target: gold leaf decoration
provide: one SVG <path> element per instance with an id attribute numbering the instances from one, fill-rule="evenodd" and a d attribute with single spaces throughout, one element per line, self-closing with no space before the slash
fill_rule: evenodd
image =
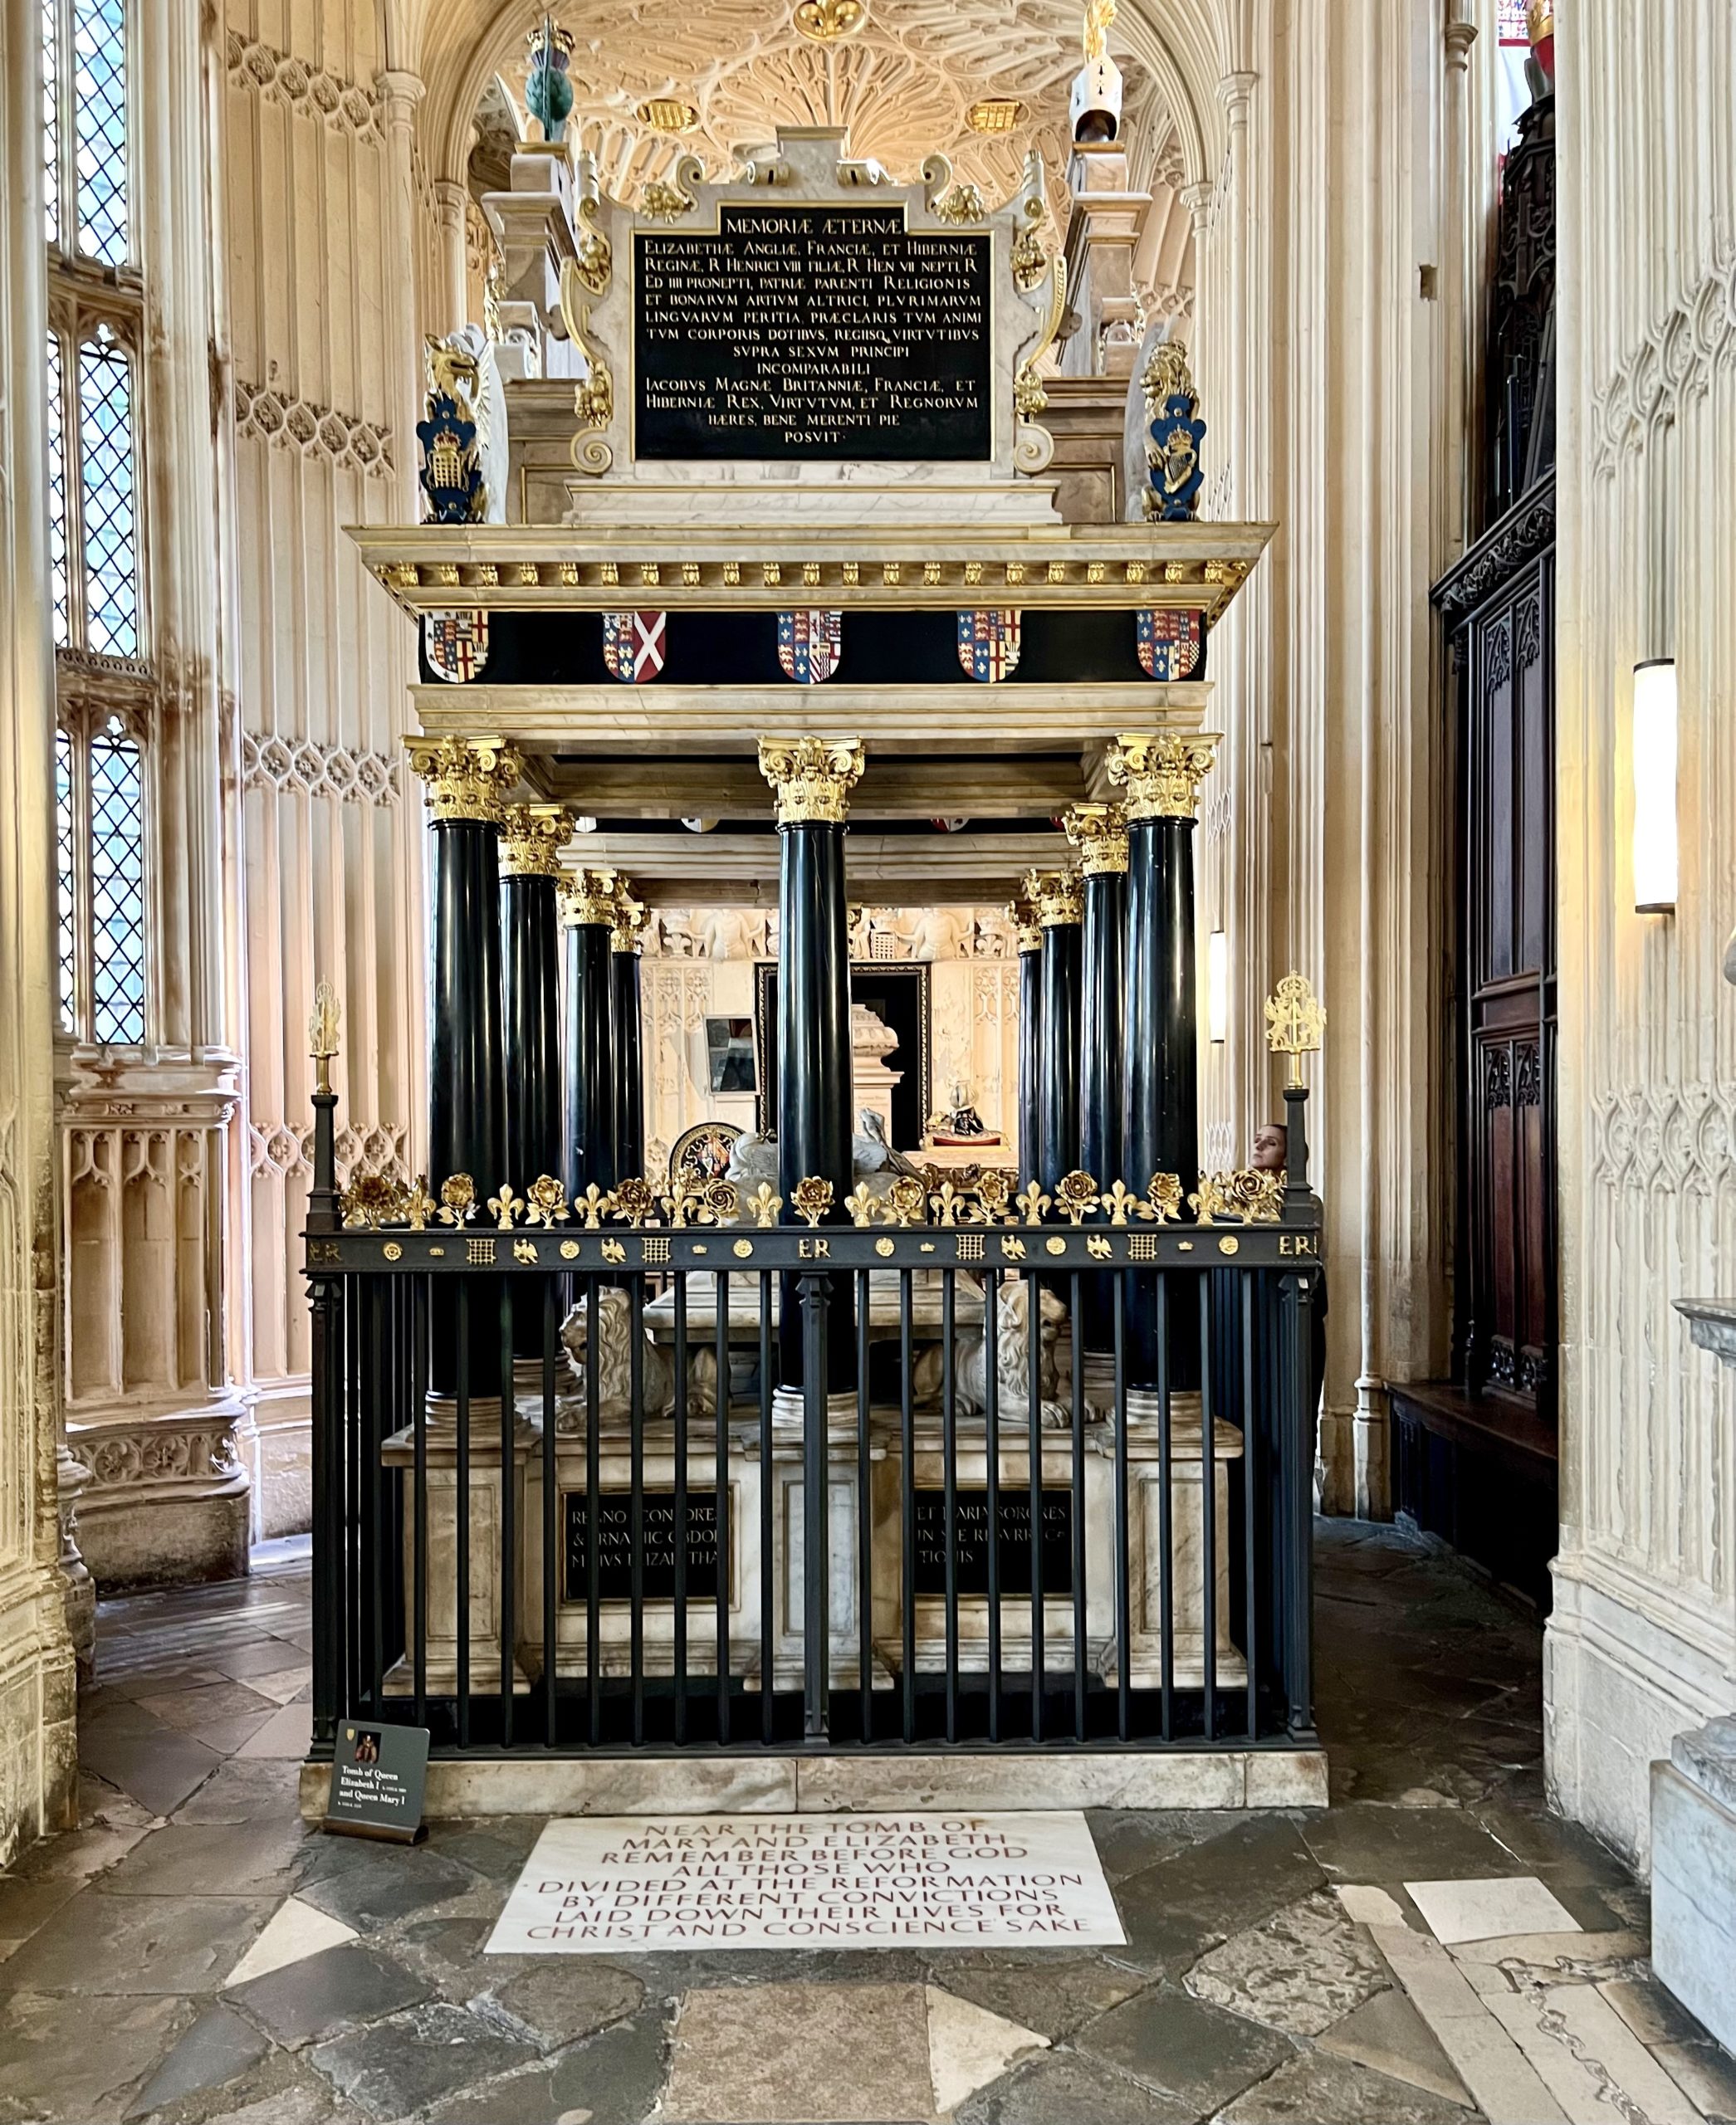
<path id="1" fill-rule="evenodd" d="M 443 1183 L 440 1195 L 439 1223 L 448 1225 L 461 1225 L 472 1220 L 477 1212 L 477 1194 L 474 1180 L 468 1173 L 460 1172 L 452 1175 Z"/>
<path id="2" fill-rule="evenodd" d="M 810 1228 L 816 1227 L 831 1209 L 834 1199 L 834 1185 L 830 1180 L 821 1176 L 809 1175 L 798 1181 L 792 1191 L 792 1204 L 797 1213 Z"/>

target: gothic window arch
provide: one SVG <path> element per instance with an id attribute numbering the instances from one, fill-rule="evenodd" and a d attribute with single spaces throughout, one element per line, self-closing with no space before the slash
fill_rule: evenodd
<path id="1" fill-rule="evenodd" d="M 40 0 L 42 46 L 42 143 L 49 328 L 45 351 L 50 505 L 49 548 L 58 694 L 55 789 L 57 869 L 56 935 L 61 1015 L 65 1029 L 82 1041 L 133 1047 L 146 1041 L 148 753 L 154 700 L 148 616 L 140 383 L 145 294 L 138 256 L 132 52 L 137 0 Z"/>

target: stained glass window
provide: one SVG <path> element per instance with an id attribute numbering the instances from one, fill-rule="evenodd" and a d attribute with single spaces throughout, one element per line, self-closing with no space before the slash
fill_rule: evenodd
<path id="1" fill-rule="evenodd" d="M 43 102 L 42 107 L 46 239 L 51 246 L 59 241 L 61 131 L 58 102 L 60 85 L 60 27 L 58 0 L 42 0 L 42 12 Z"/>
<path id="2" fill-rule="evenodd" d="M 104 331 L 79 348 L 79 427 L 85 599 L 85 647 L 99 653 L 130 657 L 138 653 L 138 584 L 133 442 L 133 387 L 131 357 Z"/>
<path id="3" fill-rule="evenodd" d="M 67 560 L 68 542 L 68 501 L 65 445 L 65 382 L 62 344 L 57 335 L 50 333 L 47 342 L 46 436 L 50 508 L 50 562 L 56 645 L 65 646 L 71 641 Z"/>
<path id="4" fill-rule="evenodd" d="M 125 263 L 130 255 L 126 69 L 126 25 L 125 0 L 73 0 L 72 46 L 78 252 L 110 266 Z"/>
<path id="5" fill-rule="evenodd" d="M 138 1044 L 144 1038 L 144 911 L 143 787 L 139 747 L 118 724 L 112 723 L 92 740 L 90 750 L 93 992 L 92 1033 L 99 1043 Z"/>
<path id="6" fill-rule="evenodd" d="M 73 742 L 69 734 L 61 730 L 56 738 L 56 929 L 59 1011 L 62 1023 L 71 1028 L 77 1025 L 77 813 L 74 784 Z"/>

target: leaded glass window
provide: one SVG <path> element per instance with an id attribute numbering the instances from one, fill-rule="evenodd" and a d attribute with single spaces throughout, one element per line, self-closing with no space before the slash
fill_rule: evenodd
<path id="1" fill-rule="evenodd" d="M 100 654 L 131 657 L 139 651 L 138 578 L 134 511 L 133 372 L 130 354 L 104 330 L 79 349 L 79 418 L 86 647 Z"/>
<path id="2" fill-rule="evenodd" d="M 44 158 L 48 242 L 63 254 L 114 269 L 126 266 L 132 257 L 128 0 L 42 0 Z"/>
<path id="3" fill-rule="evenodd" d="M 73 739 L 64 730 L 56 733 L 56 944 L 59 1014 L 63 1026 L 76 1029 L 78 1018 L 78 833 Z"/>
<path id="4" fill-rule="evenodd" d="M 118 725 L 111 725 L 92 738 L 90 749 L 93 960 L 93 1036 L 98 1043 L 136 1044 L 144 1038 L 144 800 L 139 747 Z"/>
<path id="5" fill-rule="evenodd" d="M 68 491 L 65 444 L 65 378 L 61 343 L 57 335 L 50 333 L 47 342 L 47 463 L 50 498 L 50 562 L 56 644 L 63 647 L 71 641 L 67 550 L 68 532 Z"/>

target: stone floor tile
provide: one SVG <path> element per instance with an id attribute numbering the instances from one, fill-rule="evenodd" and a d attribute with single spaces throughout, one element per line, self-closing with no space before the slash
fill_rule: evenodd
<path id="1" fill-rule="evenodd" d="M 474 1886 L 475 1876 L 427 1845 L 412 1848 L 378 1846 L 350 1839 L 320 1839 L 311 1854 L 299 1892 L 307 1901 L 363 1930 L 388 1923 L 460 1894 Z"/>
<path id="2" fill-rule="evenodd" d="M 273 1710 L 273 1701 L 245 1683 L 232 1679 L 198 1688 L 142 1696 L 136 1701 L 139 1707 L 161 1720 L 164 1724 L 185 1732 L 197 1732 L 214 1722 L 235 1719 L 251 1714 L 262 1716 Z"/>
<path id="3" fill-rule="evenodd" d="M 266 1635 L 247 1644 L 224 1649 L 216 1655 L 214 1664 L 231 1678 L 247 1682 L 250 1687 L 260 1687 L 254 1678 L 260 1676 L 271 1676 L 299 1668 L 305 1675 L 311 1672 L 309 1660 L 301 1648 L 276 1636 Z"/>
<path id="4" fill-rule="evenodd" d="M 1452 1880 L 1407 1880 L 1403 1886 L 1438 1939 L 1447 1946 L 1508 1936 L 1571 1932 L 1576 1922 L 1553 1893 L 1534 1875 L 1518 1875 L 1495 1878 Z"/>
<path id="5" fill-rule="evenodd" d="M 291 1702 L 276 1710 L 234 1751 L 239 1759 L 267 1758 L 297 1761 L 306 1756 L 311 1733 L 311 1716 L 307 1705 Z"/>
<path id="6" fill-rule="evenodd" d="M 294 1897 L 287 1897 L 225 1981 L 224 1990 L 232 1990 L 355 1938 L 354 1928 Z"/>
<path id="7" fill-rule="evenodd" d="M 934 1981 L 961 1997 L 1056 2040 L 1069 2035 L 1137 1992 L 1146 1982 L 1143 1975 L 1098 1956 L 1075 1956 L 1053 1951 L 1049 1960 L 1023 1959 L 1015 1966 L 997 1966 L 984 1957 L 961 1968 L 955 1958 L 936 1959 Z"/>
<path id="8" fill-rule="evenodd" d="M 661 2008 L 647 2010 L 546 2061 L 441 2102 L 428 2113 L 429 2125 L 551 2125 L 551 2121 L 586 2121 L 586 2125 L 640 2125 L 656 2113 L 665 2077 L 668 2015 Z"/>
<path id="9" fill-rule="evenodd" d="M 144 1995 L 199 1996 L 213 1991 L 271 1917 L 276 1901 L 257 1898 L 115 1896 L 92 1888 L 61 1908 L 0 1969 L 0 1989 L 99 1996 Z"/>
<path id="10" fill-rule="evenodd" d="M 1375 1941 L 1475 2102 L 1493 2125 L 1565 2125 L 1565 2116 L 1513 2040 L 1486 2008 L 1452 1956 L 1431 1937 L 1401 1927 L 1372 1928 Z"/>
<path id="11" fill-rule="evenodd" d="M 956 2125 L 1189 2125 L 1200 2115 L 1196 2108 L 1157 2093 L 1103 2061 L 1073 2052 L 1049 2054 L 1015 2069 L 1010 2077 L 964 2103 L 955 2114 Z"/>
<path id="12" fill-rule="evenodd" d="M 269 2050 L 269 2040 L 238 2014 L 220 2005 L 207 2009 L 183 2035 L 139 2093 L 127 2115 L 135 2118 L 205 2090 L 224 2087 L 238 2079 Z"/>
<path id="13" fill-rule="evenodd" d="M 1167 1985 L 1146 1992 L 1089 2025 L 1077 2040 L 1078 2049 L 1108 2061 L 1149 2086 L 1203 2113 L 1215 2110 L 1275 2069 L 1295 2048 L 1285 2037 Z"/>
<path id="14" fill-rule="evenodd" d="M 193 1737 L 159 1728 L 148 1734 L 107 1734 L 88 1741 L 81 1734 L 81 1756 L 86 1767 L 125 1793 L 154 1816 L 168 1816 L 188 1797 L 223 1759 Z"/>
<path id="15" fill-rule="evenodd" d="M 1050 2048 L 1049 2040 L 1033 2030 L 932 1985 L 927 1988 L 929 2063 L 932 2097 L 936 2112 L 945 2117 L 981 2088 L 1002 2078 L 1017 2061 Z"/>
<path id="16" fill-rule="evenodd" d="M 1338 1883 L 1333 1890 L 1347 1917 L 1354 1923 L 1367 1926 L 1405 1926 L 1409 1922 L 1402 1908 L 1386 1889 L 1375 1886 Z"/>
<path id="17" fill-rule="evenodd" d="M 310 1834 L 298 1820 L 227 1825 L 172 1823 L 148 1833 L 104 1878 L 105 1892 L 118 1895 L 201 1896 L 205 1895 L 276 1895 L 286 1892 Z"/>
<path id="18" fill-rule="evenodd" d="M 1650 2046 L 1706 2041 L 1709 2034 L 1698 2020 L 1655 1977 L 1647 1974 L 1601 1981 L 1599 1989 L 1636 2036 Z"/>
<path id="19" fill-rule="evenodd" d="M 707 1988 L 689 1992 L 682 2000 L 673 2032 L 670 2070 L 660 2116 L 678 2125 L 829 2125 L 833 2121 L 868 2121 L 868 2125 L 921 2125 L 934 2117 L 925 1987 L 899 1984 L 833 1986 L 800 1983 L 745 1988 Z"/>
<path id="20" fill-rule="evenodd" d="M 311 1693 L 311 1674 L 310 1664 L 305 1660 L 301 1660 L 271 1672 L 250 1673 L 246 1678 L 247 1687 L 278 1706 L 301 1699 Z"/>
<path id="21" fill-rule="evenodd" d="M 1440 2044 L 1406 1995 L 1396 1988 L 1376 1995 L 1318 2038 L 1319 2048 L 1468 2108 L 1472 2101 Z"/>
<path id="22" fill-rule="evenodd" d="M 547 1820 L 540 1816 L 503 1818 L 483 1822 L 436 1824 L 431 1826 L 431 1848 L 443 1858 L 457 1861 L 491 1883 L 506 1889 L 516 1884 Z"/>
<path id="23" fill-rule="evenodd" d="M 1298 1828 L 1308 1849 L 1332 1878 L 1391 1887 L 1410 1878 L 1488 1877 L 1514 1869 L 1513 1856 L 1479 1820 L 1455 1810 L 1422 1810 L 1387 1803 L 1356 1802 L 1303 1818 Z"/>
<path id="24" fill-rule="evenodd" d="M 544 2049 L 567 2046 L 636 2011 L 643 2001 L 645 1988 L 637 1977 L 590 1958 L 542 1958 L 496 1986 L 491 1995 L 495 2008 L 523 2028 Z"/>
<path id="25" fill-rule="evenodd" d="M 1216 2125 L 1465 2125 L 1473 2114 L 1455 2103 L 1329 2053 L 1314 2051 L 1291 2059 L 1266 2079 L 1244 2093 L 1220 2113 Z"/>
<path id="26" fill-rule="evenodd" d="M 1323 1885 L 1324 1874 L 1303 1842 L 1296 1820 L 1287 1816 L 1240 1818 L 1222 1835 L 1129 1877 L 1114 1892 L 1128 1941 L 1110 1952 L 1113 1960 L 1176 1977 L 1205 1951 L 1235 1932 L 1266 1919 L 1281 1907 Z"/>
<path id="27" fill-rule="evenodd" d="M 1647 1952 L 1645 1937 L 1632 1932 L 1603 1930 L 1498 1937 L 1456 1944 L 1450 1952 L 1480 1992 L 1492 1988 L 1477 1975 L 1480 1968 L 1503 1973 L 1505 1983 L 1493 1989 L 1513 1990 L 1515 1985 L 1528 1982 L 1596 1981 L 1631 1974 Z"/>
<path id="28" fill-rule="evenodd" d="M 1238 1817 L 1231 1811 L 1132 1811 L 1095 1810 L 1086 1813 L 1106 1878 L 1113 1884 L 1149 1867 L 1211 1839 L 1235 1825 Z"/>
<path id="29" fill-rule="evenodd" d="M 377 2118 L 398 2120 L 452 2093 L 455 2084 L 472 2085 L 496 2077 L 535 2058 L 534 2047 L 477 2015 L 444 2002 L 426 2002 L 320 2044 L 311 2053 L 311 2062 L 348 2102 Z"/>
<path id="30" fill-rule="evenodd" d="M 1284 1909 L 1262 1926 L 1236 1935 L 1197 1961 L 1186 1977 L 1186 1987 L 1195 1996 L 1293 2036 L 1315 2036 L 1391 1983 L 1390 1973 L 1365 1929 L 1354 1925 L 1331 1892 L 1318 1892 Z"/>
<path id="31" fill-rule="evenodd" d="M 1698 2125 L 1698 2113 L 1685 2094 L 1636 2040 L 1592 1986 L 1562 1986 L 1486 1996 L 1486 2003 L 1572 2125 L 1605 2118 L 1613 2107 L 1626 2118 L 1644 2115 L 1650 2125 Z M 1618 2092 L 1623 2101 L 1611 2104 L 1612 2091 Z"/>
<path id="32" fill-rule="evenodd" d="M 286 1820 L 296 1815 L 300 1764 L 257 1759 L 221 1763 L 174 1812 L 173 1820 L 178 1824 L 212 1824 Z"/>
<path id="33" fill-rule="evenodd" d="M 78 2125 L 107 2125 L 124 2116 L 132 2088 L 174 2044 L 182 2027 L 193 2019 L 193 2010 L 179 1999 L 138 1997 L 107 2000 L 100 2015 L 93 2015 L 89 2000 L 24 1993 L 7 1999 L 0 2033 L 0 2119 L 42 2125 L 46 2120 L 78 2121 Z"/>
<path id="34" fill-rule="evenodd" d="M 358 1942 L 335 1946 L 227 1990 L 225 1996 L 285 2046 L 296 2049 L 356 2024 L 382 2017 L 418 2004 L 427 1996 L 427 1986 L 399 1964 Z"/>
<path id="35" fill-rule="evenodd" d="M 1677 2083 L 1700 2110 L 1709 2125 L 1736 2125 L 1736 2062 L 1716 2044 L 1709 2040 L 1702 2043 L 1664 2044 L 1655 2047 L 1654 2054 Z"/>

